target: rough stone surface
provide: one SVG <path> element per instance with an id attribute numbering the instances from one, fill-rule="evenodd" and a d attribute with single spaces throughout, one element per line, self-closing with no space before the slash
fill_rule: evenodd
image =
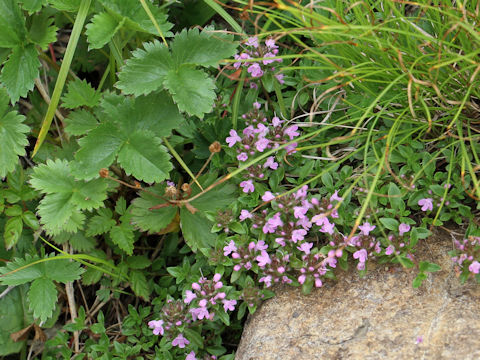
<path id="1" fill-rule="evenodd" d="M 424 241 L 416 255 L 416 259 L 434 262 L 442 266 L 443 270 L 431 275 L 418 290 L 411 287 L 416 272 L 385 265 L 370 266 L 366 277 L 361 280 L 356 272 L 351 270 L 338 276 L 338 282 L 332 282 L 304 297 L 297 288 L 283 287 L 275 289 L 278 296 L 265 302 L 247 322 L 235 360 L 254 360 L 369 359 L 436 359 L 480 359 L 480 288 L 473 280 L 462 286 L 459 282 L 446 252 L 453 248 L 451 235 L 439 233 Z M 417 338 L 423 338 L 418 344 Z"/>

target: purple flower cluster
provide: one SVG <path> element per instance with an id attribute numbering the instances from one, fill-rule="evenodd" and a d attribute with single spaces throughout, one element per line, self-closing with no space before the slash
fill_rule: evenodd
<path id="1" fill-rule="evenodd" d="M 274 116 L 270 122 L 260 109 L 261 105 L 255 102 L 253 110 L 241 116 L 245 121 L 246 126 L 240 134 L 235 130 L 230 130 L 229 136 L 225 139 L 230 148 L 235 148 L 237 155 L 237 160 L 242 163 L 254 158 L 265 151 L 277 148 L 283 144 L 290 142 L 300 135 L 298 125 L 283 126 L 284 121 Z M 270 156 L 261 164 L 254 165 L 248 168 L 245 174 L 246 180 L 242 181 L 240 185 L 245 193 L 249 193 L 255 190 L 254 180 L 265 180 L 265 170 L 276 170 L 279 165 L 276 161 L 274 156 Z M 284 148 L 288 154 L 295 152 L 298 143 L 293 143 Z"/>
<path id="2" fill-rule="evenodd" d="M 221 274 L 216 273 L 211 280 L 201 277 L 198 282 L 193 283 L 190 290 L 186 290 L 183 302 L 179 300 L 175 301 L 169 300 L 162 310 L 161 319 L 149 321 L 148 325 L 153 331 L 155 335 L 169 336 L 172 340 L 172 345 L 183 348 L 190 343 L 180 330 L 186 327 L 193 326 L 195 322 L 206 320 L 213 320 L 215 313 L 214 311 L 219 311 L 220 304 L 225 312 L 234 310 L 238 300 L 232 299 L 227 299 L 221 279 Z"/>
<path id="3" fill-rule="evenodd" d="M 257 79 L 262 77 L 267 72 L 275 72 L 275 67 L 271 65 L 277 62 L 282 62 L 282 59 L 277 57 L 279 51 L 274 39 L 270 38 L 265 40 L 264 44 L 259 43 L 258 37 L 249 37 L 244 44 L 244 51 L 239 54 L 235 55 L 235 59 L 240 61 L 235 62 L 233 66 L 237 69 L 241 67 L 245 67 L 252 78 Z M 282 84 L 284 83 L 283 74 L 275 74 L 276 79 Z M 259 86 L 255 82 L 251 82 L 251 87 L 256 88 Z M 255 61 L 254 60 L 248 61 L 255 58 L 263 58 L 263 60 Z"/>
<path id="4" fill-rule="evenodd" d="M 418 205 L 421 206 L 421 210 L 425 212 L 433 210 L 435 203 L 437 207 L 440 207 L 443 200 L 444 200 L 443 197 L 439 197 L 434 194 L 432 190 L 427 190 L 429 197 L 420 199 L 418 202 Z M 442 186 L 446 189 L 450 189 L 451 188 L 451 184 L 447 183 Z M 445 201 L 446 206 L 450 205 L 450 201 Z"/>
<path id="5" fill-rule="evenodd" d="M 401 249 L 403 249 L 408 245 L 409 241 L 405 238 L 404 234 L 408 233 L 411 229 L 410 225 L 403 223 L 402 222 L 399 226 L 398 231 L 399 235 L 397 236 L 392 234 L 388 236 L 388 241 L 389 239 L 390 244 L 385 250 L 385 255 L 391 255 L 393 254 L 398 255 L 401 253 Z"/>
<path id="6" fill-rule="evenodd" d="M 476 236 L 469 236 L 468 239 L 463 239 L 462 241 L 456 240 L 454 242 L 457 254 L 451 258 L 454 263 L 462 270 L 468 267 L 468 271 L 472 274 L 480 274 L 480 262 L 477 260 L 480 259 L 480 237 Z"/>

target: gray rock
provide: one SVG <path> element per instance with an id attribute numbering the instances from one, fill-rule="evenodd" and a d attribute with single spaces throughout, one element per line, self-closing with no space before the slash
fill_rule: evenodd
<path id="1" fill-rule="evenodd" d="M 253 360 L 370 359 L 430 359 L 434 360 L 449 359 L 480 359 L 480 287 L 472 280 L 465 285 L 460 285 L 447 252 L 453 248 L 451 235 L 439 233 L 422 242 L 415 259 L 434 262 L 442 266 L 442 271 L 430 275 L 419 289 L 413 289 L 411 284 L 417 272 L 390 265 L 369 265 L 368 275 L 361 279 L 353 268 L 345 273 L 338 273 L 338 283 L 330 282 L 306 296 L 301 294 L 300 289 L 283 286 L 275 289 L 277 296 L 265 302 L 247 322 L 235 360 Z"/>

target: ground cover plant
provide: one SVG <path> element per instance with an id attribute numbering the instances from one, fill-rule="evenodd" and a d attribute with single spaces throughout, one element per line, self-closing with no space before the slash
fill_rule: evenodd
<path id="1" fill-rule="evenodd" d="M 473 3 L 441 0 L 425 3 L 386 1 L 191 1 L 101 0 L 5 0 L 0 5 L 0 230 L 0 356 L 15 358 L 184 359 L 233 359 L 245 318 L 274 293 L 276 283 L 290 284 L 306 294 L 348 271 L 368 272 L 369 262 L 388 263 L 416 270 L 415 288 L 440 267 L 414 255 L 417 245 L 432 234 L 433 227 L 460 228 L 450 254 L 461 282 L 480 280 L 479 182 L 480 62 L 479 6 Z"/>

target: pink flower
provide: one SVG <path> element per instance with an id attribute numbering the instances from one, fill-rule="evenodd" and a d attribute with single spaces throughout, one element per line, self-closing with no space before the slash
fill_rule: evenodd
<path id="1" fill-rule="evenodd" d="M 292 241 L 296 243 L 298 241 L 300 241 L 304 239 L 304 237 L 307 233 L 307 231 L 303 229 L 298 229 L 293 231 L 292 232 Z"/>
<path id="2" fill-rule="evenodd" d="M 285 147 L 285 149 L 288 155 L 292 154 L 296 152 L 296 149 L 298 144 L 295 142 Z"/>
<path id="3" fill-rule="evenodd" d="M 393 245 L 390 245 L 386 248 L 385 253 L 386 255 L 390 255 L 394 252 L 395 248 Z"/>
<path id="4" fill-rule="evenodd" d="M 433 203 L 431 198 L 430 198 L 419 199 L 418 204 L 420 206 L 422 206 L 421 210 L 424 211 L 433 210 Z"/>
<path id="5" fill-rule="evenodd" d="M 285 83 L 284 78 L 284 74 L 280 73 L 281 74 L 276 74 L 274 75 L 275 77 L 279 82 L 279 83 L 283 85 Z"/>
<path id="6" fill-rule="evenodd" d="M 240 183 L 240 187 L 242 187 L 243 191 L 243 192 L 247 193 L 252 192 L 255 190 L 252 180 L 247 180 Z"/>
<path id="7" fill-rule="evenodd" d="M 210 315 L 206 307 L 203 307 L 199 306 L 201 307 L 189 309 L 192 315 L 192 318 L 195 322 L 198 318 L 200 320 L 209 318 L 209 314 Z"/>
<path id="8" fill-rule="evenodd" d="M 304 218 L 306 213 L 308 212 L 309 208 L 308 204 L 307 206 L 295 206 L 294 209 L 294 216 L 296 219 L 300 219 Z"/>
<path id="9" fill-rule="evenodd" d="M 410 225 L 403 223 L 402 222 L 399 226 L 399 235 L 401 236 L 405 233 L 409 231 L 410 231 Z"/>
<path id="10" fill-rule="evenodd" d="M 217 283 L 219 282 L 222 276 L 220 273 L 216 273 L 213 278 L 213 281 Z"/>
<path id="11" fill-rule="evenodd" d="M 259 44 L 258 43 L 258 39 L 255 35 L 254 37 L 251 37 L 246 40 L 245 44 L 248 46 L 253 46 L 254 48 L 258 48 Z"/>
<path id="12" fill-rule="evenodd" d="M 258 110 L 259 109 L 261 108 L 261 104 L 258 102 L 254 102 L 253 105 L 254 108 Z"/>
<path id="13" fill-rule="evenodd" d="M 358 260 L 363 263 L 365 262 L 368 256 L 368 254 L 366 250 L 364 249 L 360 249 L 353 254 L 353 258 Z"/>
<path id="14" fill-rule="evenodd" d="M 229 147 L 233 147 L 237 142 L 241 142 L 242 139 L 239 137 L 236 131 L 232 129 L 229 133 L 230 135 L 231 136 L 226 138 L 226 142 L 228 143 Z"/>
<path id="15" fill-rule="evenodd" d="M 277 127 L 281 125 L 281 123 L 282 123 L 284 122 L 279 119 L 279 118 L 275 116 L 275 117 L 272 118 L 272 125 L 275 127 Z"/>
<path id="16" fill-rule="evenodd" d="M 183 334 L 180 333 L 172 342 L 173 347 L 174 346 L 178 346 L 179 348 L 183 348 L 190 343 L 183 335 Z"/>
<path id="17" fill-rule="evenodd" d="M 261 255 L 256 256 L 256 260 L 261 268 L 264 268 L 266 265 L 271 263 L 271 260 L 267 252 L 263 250 L 262 252 L 261 250 Z"/>
<path id="18" fill-rule="evenodd" d="M 322 287 L 323 283 L 322 283 L 321 279 L 317 278 L 316 280 L 315 278 L 315 287 L 319 288 Z"/>
<path id="19" fill-rule="evenodd" d="M 310 251 L 313 246 L 313 243 L 309 242 L 305 243 L 302 243 L 299 247 L 298 245 L 297 249 L 303 252 L 308 255 L 309 253 L 310 255 Z"/>
<path id="20" fill-rule="evenodd" d="M 270 275 L 266 275 L 268 276 L 265 276 L 259 279 L 260 284 L 262 282 L 266 283 L 265 284 L 265 285 L 267 288 L 271 286 L 271 282 L 272 278 Z"/>
<path id="21" fill-rule="evenodd" d="M 336 201 L 342 201 L 343 199 L 343 198 L 338 196 L 338 192 L 336 189 L 335 191 L 332 195 L 329 200 L 331 201 L 329 202 Z"/>
<path id="22" fill-rule="evenodd" d="M 148 323 L 149 328 L 153 329 L 153 334 L 156 335 L 163 335 L 164 333 L 164 329 L 162 325 L 163 325 L 164 321 L 162 320 L 153 320 L 149 322 Z"/>
<path id="23" fill-rule="evenodd" d="M 186 290 L 186 296 L 184 300 L 184 303 L 189 304 L 198 296 L 190 290 Z"/>
<path id="24" fill-rule="evenodd" d="M 298 126 L 296 125 L 292 125 L 284 130 L 284 134 L 288 136 L 289 136 L 290 140 L 292 140 L 296 137 L 300 135 L 297 131 L 298 130 Z"/>
<path id="25" fill-rule="evenodd" d="M 268 146 L 269 142 L 269 140 L 265 138 L 260 138 L 255 144 L 256 148 L 259 152 L 263 152 Z"/>
<path id="26" fill-rule="evenodd" d="M 242 162 L 246 162 L 244 161 L 248 160 L 248 155 L 244 152 L 240 153 L 237 157 L 237 161 L 238 160 Z"/>
<path id="27" fill-rule="evenodd" d="M 265 45 L 270 49 L 275 49 L 279 47 L 276 45 L 275 44 L 275 40 L 271 38 L 270 38 L 266 40 L 265 41 Z"/>
<path id="28" fill-rule="evenodd" d="M 283 222 L 280 217 L 280 213 L 276 213 L 272 218 L 268 219 L 266 223 L 263 228 L 263 232 L 266 234 L 270 233 L 274 233 L 277 227 L 279 226 L 283 226 Z"/>
<path id="29" fill-rule="evenodd" d="M 302 284 L 304 283 L 306 279 L 306 275 L 303 274 L 298 277 L 298 281 L 301 285 Z"/>
<path id="30" fill-rule="evenodd" d="M 262 200 L 266 202 L 275 199 L 275 197 L 270 191 L 266 191 L 264 195 L 262 196 Z"/>
<path id="31" fill-rule="evenodd" d="M 264 60 L 262 61 L 264 65 L 267 65 L 274 62 L 277 59 L 271 59 L 275 57 L 275 56 L 276 55 L 271 52 L 266 52 L 268 53 L 264 54 Z M 269 59 L 266 59 L 267 58 Z"/>
<path id="32" fill-rule="evenodd" d="M 267 249 L 268 247 L 268 245 L 264 242 L 266 241 L 260 240 L 254 245 L 254 250 L 258 251 L 262 251 Z"/>
<path id="33" fill-rule="evenodd" d="M 375 225 L 371 225 L 369 222 L 365 222 L 362 226 L 359 226 L 359 230 L 360 229 L 362 234 L 366 236 L 368 236 L 370 232 L 371 231 L 375 229 L 376 227 Z"/>
<path id="34" fill-rule="evenodd" d="M 194 351 L 192 351 L 186 356 L 185 360 L 199 360 L 194 356 L 196 355 Z"/>
<path id="35" fill-rule="evenodd" d="M 334 229 L 335 225 L 334 223 L 330 223 L 328 219 L 326 218 L 324 219 L 326 219 L 323 223 L 322 227 L 320 228 L 320 232 L 325 233 L 327 233 L 331 235 L 334 233 Z"/>
<path id="36" fill-rule="evenodd" d="M 252 218 L 254 216 L 247 210 L 243 209 L 242 211 L 241 209 L 241 213 L 239 217 L 240 221 L 243 221 L 248 218 Z"/>
<path id="37" fill-rule="evenodd" d="M 243 131 L 243 134 L 248 137 L 253 137 L 255 133 L 254 128 L 252 125 L 247 126 Z"/>
<path id="38" fill-rule="evenodd" d="M 480 263 L 478 261 L 474 261 L 470 264 L 469 269 L 469 271 L 475 274 L 478 274 L 480 271 Z"/>
<path id="39" fill-rule="evenodd" d="M 264 73 L 258 63 L 254 63 L 247 68 L 247 72 L 251 74 L 252 77 L 259 77 L 263 76 Z"/>
<path id="40" fill-rule="evenodd" d="M 227 300 L 226 299 L 222 300 L 224 307 L 225 312 L 229 311 L 233 311 L 235 310 L 235 306 L 237 303 L 237 301 L 235 300 Z"/>
<path id="41" fill-rule="evenodd" d="M 263 168 L 269 167 L 270 169 L 275 170 L 278 168 L 278 164 L 275 160 L 274 156 L 269 156 L 263 166 Z"/>
<path id="42" fill-rule="evenodd" d="M 237 60 L 243 60 L 252 58 L 246 53 L 241 53 L 240 55 L 236 55 L 233 57 Z M 233 66 L 237 69 L 241 66 L 247 63 L 245 62 L 235 62 Z"/>

